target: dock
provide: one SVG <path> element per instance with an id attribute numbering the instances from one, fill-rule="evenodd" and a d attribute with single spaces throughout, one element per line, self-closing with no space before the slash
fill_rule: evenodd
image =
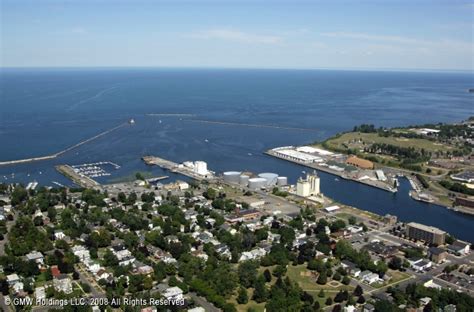
<path id="1" fill-rule="evenodd" d="M 191 178 L 198 181 L 207 180 L 213 180 L 215 179 L 214 175 L 204 176 L 196 173 L 188 168 L 181 165 L 181 166 L 177 163 L 155 156 L 145 156 L 141 158 L 146 164 L 151 166 L 154 165 L 158 166 L 163 169 L 168 170 L 171 172 L 180 174 Z"/>
<path id="2" fill-rule="evenodd" d="M 70 179 L 76 184 L 82 187 L 87 188 L 100 188 L 100 184 L 96 181 L 84 175 L 77 173 L 71 166 L 67 165 L 57 165 L 59 166 L 55 166 L 56 170 Z"/>
<path id="3" fill-rule="evenodd" d="M 349 180 L 380 189 L 386 191 L 394 193 L 397 192 L 397 189 L 386 184 L 381 182 L 368 180 L 360 180 L 350 176 L 350 175 L 345 172 L 334 170 L 328 167 L 318 165 L 315 163 L 307 163 L 300 161 L 294 160 L 279 156 L 271 150 L 267 150 L 264 154 L 297 164 L 324 172 L 337 176 L 343 179 Z"/>

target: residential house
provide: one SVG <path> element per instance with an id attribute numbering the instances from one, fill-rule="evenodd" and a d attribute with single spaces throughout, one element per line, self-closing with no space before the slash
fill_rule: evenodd
<path id="1" fill-rule="evenodd" d="M 60 275 L 53 279 L 53 285 L 56 291 L 61 292 L 68 294 L 72 293 L 73 289 L 72 286 L 72 282 L 68 275 L 64 274 L 60 274 Z"/>
<path id="2" fill-rule="evenodd" d="M 42 300 L 46 299 L 45 287 L 43 286 L 35 288 L 35 296 L 36 300 Z"/>
<path id="3" fill-rule="evenodd" d="M 430 260 L 436 263 L 441 263 L 445 261 L 448 255 L 448 252 L 444 249 L 443 249 L 436 247 L 430 247 L 428 251 L 428 256 Z"/>
<path id="4" fill-rule="evenodd" d="M 33 251 L 27 254 L 26 255 L 26 259 L 29 261 L 33 261 L 38 264 L 42 265 L 44 262 L 44 257 L 42 253 L 37 251 Z"/>
<path id="5" fill-rule="evenodd" d="M 432 265 L 433 264 L 429 261 L 424 259 L 419 258 L 421 259 L 408 260 L 413 270 L 420 272 L 428 270 Z"/>
<path id="6" fill-rule="evenodd" d="M 178 300 L 182 300 L 184 299 L 183 295 L 183 291 L 178 287 L 175 287 L 177 286 L 166 289 L 162 294 L 166 299 L 171 301 L 172 300 L 176 301 Z"/>
<path id="7" fill-rule="evenodd" d="M 456 254 L 465 255 L 469 253 L 470 251 L 470 244 L 466 242 L 459 240 L 457 240 L 447 247 L 449 251 Z"/>
<path id="8" fill-rule="evenodd" d="M 361 272 L 361 271 L 354 263 L 347 260 L 343 260 L 341 263 L 341 267 L 346 270 L 347 273 L 355 277 L 359 277 Z"/>
<path id="9" fill-rule="evenodd" d="M 14 273 L 14 274 L 7 275 L 6 278 L 7 282 L 9 286 L 13 286 L 14 284 L 19 282 L 20 281 L 20 277 L 18 275 Z"/>
<path id="10" fill-rule="evenodd" d="M 368 283 L 369 284 L 375 283 L 380 281 L 380 279 L 379 275 L 370 271 L 367 270 L 360 273 L 360 279 L 364 282 Z"/>

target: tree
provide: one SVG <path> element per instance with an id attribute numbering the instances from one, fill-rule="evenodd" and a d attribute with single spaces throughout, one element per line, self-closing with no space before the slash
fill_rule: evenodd
<path id="1" fill-rule="evenodd" d="M 357 303 L 360 304 L 364 304 L 366 300 L 365 299 L 363 295 L 362 295 L 358 297 Z"/>
<path id="2" fill-rule="evenodd" d="M 331 297 L 328 297 L 325 302 L 326 305 L 329 306 L 333 304 L 333 301 Z"/>
<path id="3" fill-rule="evenodd" d="M 253 261 L 245 261 L 240 263 L 238 269 L 238 273 L 239 281 L 242 286 L 246 288 L 252 287 L 255 284 L 256 280 L 258 266 L 259 266 L 257 262 Z"/>
<path id="4" fill-rule="evenodd" d="M 272 280 L 272 276 L 269 270 L 267 268 L 264 272 L 265 281 L 268 283 L 269 282 Z"/>
<path id="5" fill-rule="evenodd" d="M 351 280 L 348 276 L 344 276 L 342 280 L 342 282 L 343 284 L 348 285 L 350 284 L 350 280 Z"/>
<path id="6" fill-rule="evenodd" d="M 317 283 L 321 285 L 325 285 L 327 282 L 327 274 L 325 270 L 321 272 L 318 277 L 317 282 Z"/>
<path id="7" fill-rule="evenodd" d="M 265 280 L 263 276 L 259 276 L 255 284 L 255 288 L 253 296 L 253 300 L 254 300 L 258 303 L 264 302 L 268 297 L 268 292 L 265 284 Z"/>
<path id="8" fill-rule="evenodd" d="M 390 260 L 390 261 L 388 265 L 391 269 L 396 270 L 400 270 L 402 268 L 403 264 L 403 263 L 402 259 L 396 256 Z"/>
<path id="9" fill-rule="evenodd" d="M 246 304 L 248 301 L 248 296 L 247 291 L 244 287 L 240 287 L 239 290 L 238 294 L 237 301 L 239 304 Z"/>
<path id="10" fill-rule="evenodd" d="M 363 294 L 363 290 L 361 286 L 359 285 L 357 285 L 353 293 L 356 296 L 361 296 Z"/>
<path id="11" fill-rule="evenodd" d="M 334 302 L 340 303 L 344 301 L 345 299 L 344 293 L 341 291 L 339 291 L 336 295 L 334 299 Z"/>
<path id="12" fill-rule="evenodd" d="M 325 294 L 324 289 L 321 289 L 318 294 L 318 297 L 323 298 L 325 297 Z"/>

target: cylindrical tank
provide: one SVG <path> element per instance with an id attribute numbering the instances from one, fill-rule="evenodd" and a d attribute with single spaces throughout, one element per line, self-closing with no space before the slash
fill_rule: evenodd
<path id="1" fill-rule="evenodd" d="M 233 171 L 223 172 L 224 181 L 228 183 L 233 183 L 238 184 L 240 179 L 241 172 Z"/>
<path id="2" fill-rule="evenodd" d="M 239 184 L 243 186 L 247 186 L 249 182 L 250 177 L 247 175 L 241 175 L 239 179 Z"/>
<path id="3" fill-rule="evenodd" d="M 267 180 L 264 178 L 251 178 L 250 180 L 249 178 L 249 183 L 248 185 L 249 189 L 254 190 L 256 190 L 266 186 L 267 184 Z"/>
<path id="4" fill-rule="evenodd" d="M 277 180 L 277 185 L 280 186 L 286 186 L 288 184 L 287 179 L 287 177 L 278 177 Z"/>
<path id="5" fill-rule="evenodd" d="M 262 173 L 258 175 L 258 177 L 263 178 L 267 181 L 267 186 L 272 186 L 277 184 L 277 182 L 278 174 L 272 173 Z"/>

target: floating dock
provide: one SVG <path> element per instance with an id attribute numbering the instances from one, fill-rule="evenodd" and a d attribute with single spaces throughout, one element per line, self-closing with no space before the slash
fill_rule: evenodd
<path id="1" fill-rule="evenodd" d="M 67 165 L 57 165 L 59 166 L 55 166 L 56 170 L 70 179 L 76 184 L 82 187 L 87 188 L 100 188 L 100 184 L 96 181 L 84 175 L 77 173 L 71 166 Z"/>

